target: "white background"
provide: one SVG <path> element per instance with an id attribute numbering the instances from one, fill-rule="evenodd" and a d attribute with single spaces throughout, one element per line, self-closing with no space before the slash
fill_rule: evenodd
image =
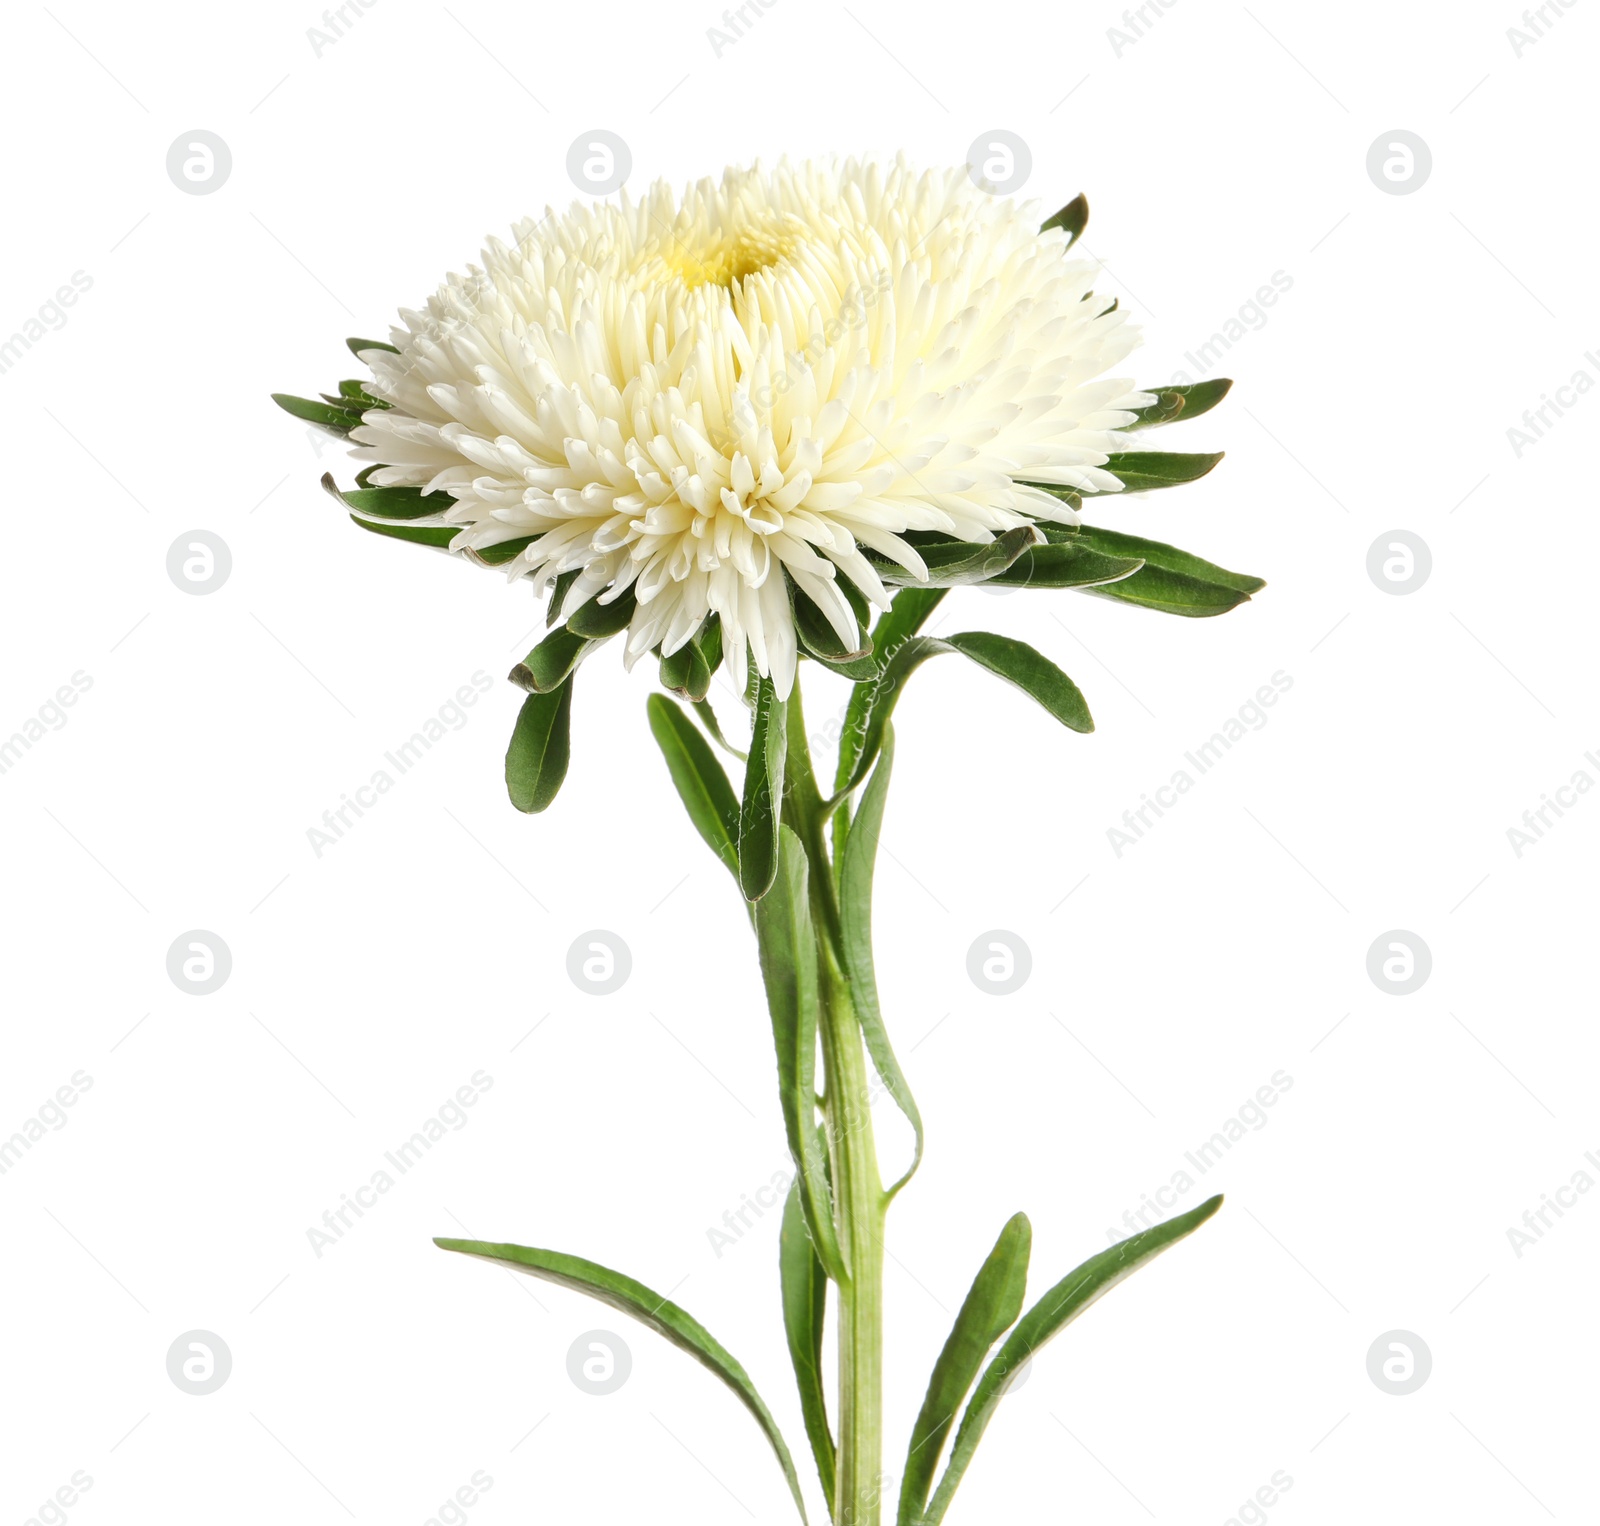
<path id="1" fill-rule="evenodd" d="M 778 1469 L 738 1403 L 689 1359 L 597 1304 L 437 1252 L 429 1236 L 468 1233 L 566 1249 L 621 1267 L 687 1306 L 742 1359 L 800 1452 L 805 1447 L 778 1320 L 774 1213 L 717 1257 L 707 1231 L 785 1164 L 769 1034 L 737 892 L 688 827 L 644 725 L 651 674 L 602 659 L 582 674 L 571 777 L 546 816 L 520 818 L 504 799 L 500 762 L 520 696 L 501 678 L 540 619 L 527 585 L 354 531 L 316 486 L 344 457 L 267 401 L 357 373 L 342 336 L 376 334 L 517 217 L 571 199 L 567 146 L 596 127 L 631 144 L 634 188 L 764 156 L 872 150 L 958 164 L 981 132 L 1020 133 L 1045 211 L 1085 190 L 1094 209 L 1085 242 L 1146 331 L 1137 379 L 1165 382 L 1279 270 L 1293 286 L 1212 370 L 1238 379 L 1226 405 L 1159 443 L 1229 453 L 1205 482 L 1100 516 L 1270 579 L 1258 599 L 1219 621 L 1184 622 L 1068 594 L 952 595 L 942 629 L 990 626 L 1037 643 L 1079 679 L 1100 727 L 1083 739 L 952 658 L 907 691 L 876 906 L 885 1007 L 930 1133 L 927 1163 L 890 1218 L 887 1465 L 896 1473 L 930 1362 L 995 1231 L 1019 1207 L 1035 1222 L 1034 1290 L 1066 1272 L 1279 1069 L 1294 1084 L 1204 1183 L 1229 1193 L 1222 1216 L 1073 1325 L 1002 1407 L 951 1521 L 1593 1521 L 1596 1197 L 1583 1197 L 1519 1258 L 1506 1232 L 1600 1152 L 1592 989 L 1594 795 L 1517 857 L 1506 832 L 1600 748 L 1594 692 L 1592 394 L 1517 456 L 1506 431 L 1581 368 L 1600 379 L 1591 212 L 1594 12 L 1548 10 L 1545 38 L 1515 49 L 1516 4 L 1172 5 L 1134 39 L 1114 6 L 774 5 L 717 57 L 710 7 L 380 3 L 316 52 L 313 5 L 62 4 L 12 17 L 5 101 L 4 333 L 20 327 L 78 270 L 93 286 L 0 380 L 7 468 L 0 735 L 22 727 L 79 670 L 93 685 L 0 779 L 7 911 L 0 1135 L 22 1127 L 80 1069 L 93 1083 L 1 1180 L 0 1522 L 26 1522 L 79 1469 L 93 1486 L 47 1521 L 423 1523 L 479 1470 L 493 1483 L 456 1516 L 480 1526 L 529 1521 L 781 1522 L 793 1518 Z M 1120 858 L 1106 832 L 1279 670 L 1293 681 L 1267 719 Z M 306 1234 L 479 1069 L 494 1083 L 423 1163 L 320 1257 Z M 306 833 L 480 670 L 494 685 L 426 759 L 319 858 Z M 164 171 L 169 144 L 197 128 L 225 139 L 234 168 L 214 195 L 181 195 Z M 1433 975 L 1413 996 L 1386 995 L 1366 974 L 1368 946 L 1394 928 L 1427 942 Z M 1397 128 L 1425 139 L 1434 169 L 1414 195 L 1384 195 L 1366 174 L 1369 145 Z M 627 1340 L 633 1376 L 604 1399 L 568 1381 L 568 1346 L 597 1327 Z M 596 927 L 626 940 L 633 975 L 605 999 L 574 988 L 566 950 Z M 206 998 L 174 989 L 166 950 L 191 928 L 226 940 L 232 978 Z M 968 981 L 967 948 L 993 928 L 1029 944 L 1032 978 L 1002 999 Z M 196 1328 L 228 1343 L 233 1375 L 207 1398 L 168 1381 L 167 1347 Z M 195 598 L 167 577 L 168 546 L 199 528 L 232 550 L 226 586 Z M 1367 548 L 1395 528 L 1427 542 L 1433 575 L 1399 598 L 1368 578 Z M 1368 1379 L 1368 1347 L 1397 1328 L 1431 1348 L 1429 1382 L 1399 1398 Z M 1294 1482 L 1269 1508 L 1238 1512 L 1280 1470 Z M 809 714 L 821 731 L 843 692 L 813 687 Z M 886 1156 L 906 1145 L 889 1107 L 878 1110 Z"/>

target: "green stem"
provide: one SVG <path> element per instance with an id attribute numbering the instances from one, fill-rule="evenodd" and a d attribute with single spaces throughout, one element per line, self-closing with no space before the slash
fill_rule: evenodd
<path id="1" fill-rule="evenodd" d="M 814 921 L 818 931 L 820 1012 L 827 1130 L 833 1180 L 835 1225 L 848 1276 L 839 1286 L 839 1429 L 834 1510 L 834 1526 L 878 1526 L 880 1515 L 882 1437 L 883 1233 L 887 1208 L 871 1122 L 868 1061 L 842 957 L 840 911 L 824 828 L 827 813 L 813 773 L 798 683 L 788 704 L 788 747 L 784 812 L 806 850 Z"/>

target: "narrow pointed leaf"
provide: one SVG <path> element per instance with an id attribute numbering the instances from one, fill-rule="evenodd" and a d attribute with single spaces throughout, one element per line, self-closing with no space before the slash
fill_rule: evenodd
<path id="1" fill-rule="evenodd" d="M 859 785 L 872 765 L 870 756 L 862 763 L 862 751 L 867 745 L 869 715 L 879 701 L 886 670 L 894 650 L 919 630 L 945 597 L 946 590 L 929 587 L 907 587 L 896 593 L 890 609 L 880 615 L 872 632 L 874 656 L 880 670 L 878 678 L 855 685 L 849 698 L 839 745 L 834 790 L 836 794 Z"/>
<path id="2" fill-rule="evenodd" d="M 715 712 L 709 700 L 702 700 L 693 704 L 692 709 L 696 717 L 715 742 L 727 753 L 743 762 L 748 760 L 748 752 L 732 745 L 725 736 Z"/>
<path id="3" fill-rule="evenodd" d="M 855 646 L 847 646 L 817 604 L 806 593 L 790 585 L 796 624 L 796 632 L 803 650 L 811 657 L 847 677 L 857 680 L 873 677 L 878 670 L 872 655 L 872 642 L 863 630 Z"/>
<path id="4" fill-rule="evenodd" d="M 629 626 L 638 604 L 633 589 L 629 589 L 609 602 L 602 602 L 602 597 L 597 595 L 580 606 L 566 621 L 566 628 L 574 634 L 593 639 L 600 639 L 619 634 Z"/>
<path id="5" fill-rule="evenodd" d="M 371 409 L 389 410 L 391 404 L 374 396 L 357 380 L 341 380 L 338 385 L 339 397 L 359 407 L 363 411 Z"/>
<path id="6" fill-rule="evenodd" d="M 893 732 L 886 726 L 878 760 L 842 849 L 839 873 L 840 918 L 843 930 L 843 957 L 856 1012 L 867 1050 L 884 1085 L 915 1131 L 914 1158 L 903 1176 L 887 1190 L 891 1200 L 918 1169 L 925 1148 L 921 1114 L 892 1048 L 880 1011 L 871 940 L 872 894 L 875 862 L 893 763 Z"/>
<path id="7" fill-rule="evenodd" d="M 415 525 L 371 520 L 352 513 L 351 518 L 354 523 L 365 529 L 378 534 L 423 545 L 440 548 L 448 547 L 460 532 L 460 526 L 440 525 Z"/>
<path id="8" fill-rule="evenodd" d="M 714 675 L 721 665 L 723 658 L 723 637 L 720 616 L 713 614 L 706 621 L 694 639 L 698 645 L 705 659 L 709 674 Z"/>
<path id="9" fill-rule="evenodd" d="M 663 687 L 692 702 L 703 700 L 708 693 L 711 677 L 711 671 L 703 653 L 697 643 L 692 638 L 670 656 L 660 658 L 659 675 Z"/>
<path id="10" fill-rule="evenodd" d="M 555 627 L 558 623 L 562 623 L 561 610 L 569 590 L 580 574 L 580 569 L 571 569 L 557 575 L 552 581 L 551 591 L 547 602 L 546 619 L 547 629 Z"/>
<path id="11" fill-rule="evenodd" d="M 570 723 L 572 684 L 569 680 L 554 692 L 531 694 L 521 707 L 506 756 L 505 771 L 508 793 L 514 806 L 525 813 L 541 812 L 552 803 L 564 779 L 570 758 Z"/>
<path id="12" fill-rule="evenodd" d="M 342 437 L 347 435 L 361 423 L 359 413 L 326 402 L 301 398 L 286 394 L 271 394 L 272 399 L 281 408 L 293 416 Z"/>
<path id="13" fill-rule="evenodd" d="M 798 1173 L 807 1227 L 822 1263 L 834 1280 L 843 1280 L 844 1270 L 835 1231 L 823 1150 L 816 1121 L 816 1054 L 819 1016 L 818 949 L 809 906 L 807 858 L 797 836 L 787 827 L 781 829 L 781 865 L 770 891 L 755 904 L 755 922 L 762 972 L 773 1029 L 779 1076 L 780 1099 L 789 1147 Z"/>
<path id="14" fill-rule="evenodd" d="M 1191 482 L 1208 474 L 1223 458 L 1224 453 L 1125 452 L 1111 454 L 1103 464 L 1103 468 L 1123 481 L 1122 493 L 1136 493 L 1166 488 Z"/>
<path id="15" fill-rule="evenodd" d="M 780 1278 L 786 1338 L 800 1398 L 805 1427 L 831 1520 L 835 1493 L 836 1447 L 828 1420 L 822 1369 L 822 1343 L 826 1305 L 827 1278 L 806 1226 L 799 1177 L 789 1187 L 780 1232 Z"/>
<path id="16" fill-rule="evenodd" d="M 728 778 L 707 742 L 680 707 L 663 695 L 652 694 L 647 701 L 648 722 L 691 820 L 704 841 L 737 878 L 738 874 L 737 834 L 739 819 L 739 803 Z"/>
<path id="17" fill-rule="evenodd" d="M 1089 525 L 1083 525 L 1063 533 L 1062 539 L 1113 556 L 1137 557 L 1146 563 L 1147 567 L 1177 574 L 1245 594 L 1255 594 L 1267 585 L 1260 577 L 1235 573 L 1178 548 L 1148 539 Z"/>
<path id="18" fill-rule="evenodd" d="M 754 1416 L 777 1456 L 803 1522 L 807 1517 L 792 1456 L 771 1414 L 743 1367 L 685 1310 L 630 1277 L 584 1259 L 557 1252 L 509 1244 L 438 1237 L 434 1243 L 444 1249 L 482 1259 L 587 1295 L 641 1322 L 696 1359 L 722 1381 Z"/>
<path id="19" fill-rule="evenodd" d="M 912 1432 L 899 1498 L 898 1526 L 919 1526 L 949 1431 L 992 1346 L 1014 1324 L 1022 1310 L 1031 1246 L 1031 1226 L 1025 1214 L 1018 1213 L 1007 1222 L 972 1284 L 932 1371 L 925 1399 Z"/>
<path id="20" fill-rule="evenodd" d="M 786 703 L 778 699 L 770 677 L 758 681 L 753 732 L 745 774 L 739 829 L 739 857 L 741 888 L 748 901 L 758 901 L 772 886 L 778 871 L 779 830 L 786 754 Z"/>
<path id="21" fill-rule="evenodd" d="M 378 487 L 341 491 L 330 472 L 321 478 L 321 486 L 337 500 L 350 509 L 365 515 L 388 520 L 407 521 L 441 514 L 453 506 L 455 499 L 448 493 L 424 494 L 420 489 L 412 487 Z"/>
<path id="22" fill-rule="evenodd" d="M 1173 1244 L 1189 1235 L 1219 1210 L 1223 1200 L 1219 1194 L 1193 1210 L 1140 1233 L 1089 1259 L 1054 1286 L 1024 1315 L 980 1379 L 960 1424 L 950 1460 L 930 1506 L 918 1526 L 938 1526 L 1006 1389 L 1018 1370 L 1058 1332 L 1118 1283 Z"/>
<path id="23" fill-rule="evenodd" d="M 1094 723 L 1080 690 L 1065 673 L 1031 646 L 1008 637 L 988 632 L 967 632 L 947 637 L 947 645 L 1025 692 L 1065 726 L 1080 733 L 1093 732 Z"/>
<path id="24" fill-rule="evenodd" d="M 352 354 L 359 358 L 362 351 L 375 349 L 393 353 L 400 353 L 397 347 L 387 342 L 360 338 L 349 338 L 345 341 Z"/>
<path id="25" fill-rule="evenodd" d="M 466 551 L 466 555 L 484 565 L 494 567 L 502 566 L 510 562 L 538 538 L 534 536 L 515 537 L 483 548 L 472 548 Z"/>
<path id="26" fill-rule="evenodd" d="M 956 650 L 1025 692 L 1071 730 L 1090 733 L 1094 725 L 1083 696 L 1069 677 L 1040 653 L 1020 641 L 986 632 L 967 632 L 944 638 L 917 635 L 907 638 L 891 651 L 880 679 L 857 687 L 870 691 L 863 700 L 862 735 L 854 750 L 854 766 L 840 788 L 852 789 L 864 779 L 878 753 L 887 724 L 911 674 L 931 657 Z M 845 752 L 841 739 L 841 761 Z"/>
<path id="27" fill-rule="evenodd" d="M 559 627 L 537 644 L 509 674 L 510 681 L 527 693 L 542 694 L 554 691 L 566 683 L 584 657 L 598 642 L 576 634 L 566 627 Z"/>
<path id="28" fill-rule="evenodd" d="M 1079 239 L 1087 224 L 1089 209 L 1086 197 L 1081 193 L 1074 199 L 1044 222 L 1041 227 L 1041 232 L 1056 227 L 1062 227 L 1068 235 L 1068 248 Z"/>
<path id="29" fill-rule="evenodd" d="M 926 578 L 920 578 L 886 559 L 872 558 L 884 582 L 889 585 L 904 585 L 925 588 L 948 588 L 983 583 L 993 579 L 1018 560 L 1036 541 L 1036 533 L 1031 526 L 1020 526 L 1004 532 L 991 542 L 983 543 L 952 541 L 918 546 L 929 573 Z"/>
<path id="30" fill-rule="evenodd" d="M 1196 383 L 1144 389 L 1157 395 L 1158 402 L 1136 411 L 1136 422 L 1122 427 L 1127 430 L 1134 430 L 1197 417 L 1209 411 L 1222 401 L 1233 385 L 1231 379 L 1218 378 Z"/>
<path id="31" fill-rule="evenodd" d="M 1083 587 L 1115 582 L 1132 575 L 1144 564 L 1140 558 L 1111 556 L 1071 540 L 1031 547 L 1011 566 L 990 580 L 994 586 L 1058 589 Z"/>

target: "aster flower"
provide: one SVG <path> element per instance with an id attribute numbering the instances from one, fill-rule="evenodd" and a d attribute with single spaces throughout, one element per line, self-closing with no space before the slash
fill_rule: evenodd
<path id="1" fill-rule="evenodd" d="M 745 658 L 787 698 L 797 665 L 796 595 L 814 608 L 845 650 L 858 650 L 863 606 L 888 607 L 888 583 L 929 579 L 920 539 L 982 544 L 1019 529 L 1018 547 L 1045 539 L 1036 525 L 1075 526 L 1078 495 L 1121 491 L 1115 458 L 1158 397 L 1109 372 L 1137 345 L 1137 332 L 1113 299 L 1094 294 L 1095 265 L 1065 254 L 1077 229 L 978 189 L 964 170 L 925 172 L 853 161 L 730 171 L 676 193 L 659 182 L 637 203 L 583 207 L 517 225 L 512 243 L 490 240 L 480 267 L 449 277 L 421 311 L 404 310 L 389 343 L 358 348 L 374 375 L 354 402 L 372 401 L 351 434 L 365 487 L 411 490 L 452 533 L 447 546 L 503 565 L 511 578 L 562 579 L 558 620 L 589 602 L 626 605 L 625 662 L 651 652 L 670 658 L 719 620 L 722 649 L 742 680 Z"/>
<path id="2" fill-rule="evenodd" d="M 1075 732 L 1094 727 L 1083 694 L 1050 659 L 1021 642 L 990 632 L 925 633 L 947 590 L 969 584 L 1074 590 L 1176 615 L 1212 616 L 1237 607 L 1264 584 L 1173 547 L 1087 522 L 1100 500 L 1179 485 L 1210 472 L 1221 456 L 1141 450 L 1139 432 L 1207 412 L 1228 392 L 1227 380 L 1145 390 L 1118 372 L 1139 336 L 1074 249 L 1088 216 L 1082 196 L 1051 216 L 991 195 L 963 170 L 926 172 L 852 161 L 727 171 L 721 179 L 525 221 L 380 340 L 346 341 L 372 373 L 316 400 L 278 396 L 287 411 L 348 439 L 362 465 L 353 490 L 323 483 L 365 529 L 464 556 L 550 591 L 548 633 L 510 673 L 526 694 L 505 761 L 510 798 L 524 812 L 547 808 L 567 773 L 573 673 L 597 647 L 620 637 L 625 664 L 653 654 L 667 694 L 649 697 L 649 723 L 695 829 L 737 881 L 754 929 L 773 1026 L 780 1100 L 796 1176 L 784 1212 L 779 1257 L 787 1340 L 822 1497 L 835 1524 L 878 1526 L 882 1489 L 881 1365 L 884 1219 L 922 1157 L 922 1120 L 880 1013 L 870 938 L 873 868 L 894 758 L 892 711 L 911 674 L 931 657 L 956 652 L 1020 689 Z M 1218 1197 L 1089 1259 L 1022 1312 L 1032 1229 L 1015 1214 L 982 1264 L 931 1377 L 900 1479 L 899 1526 L 938 1526 L 1009 1383 L 1043 1345 L 1111 1286 L 1200 1226 L 1221 1204 Z M 570 1254 L 513 1244 L 441 1239 L 440 1245 L 586 1292 L 635 1317 L 696 1357 L 742 1400 L 771 1444 L 802 1518 L 805 1498 L 789 1447 L 746 1371 L 688 1312 L 632 1278 Z M 818 781 L 802 710 L 802 657 L 853 681 L 830 788 Z M 873 1139 L 868 1062 L 916 1135 L 910 1166 L 885 1190 Z M 747 746 L 731 746 L 705 697 L 724 659 L 751 709 Z M 839 1326 L 835 1428 L 820 1364 L 830 1282 Z M 711 743 L 743 761 L 737 792 Z"/>

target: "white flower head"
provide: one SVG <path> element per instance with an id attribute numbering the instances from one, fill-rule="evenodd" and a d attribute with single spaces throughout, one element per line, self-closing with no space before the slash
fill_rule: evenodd
<path id="1" fill-rule="evenodd" d="M 918 578 L 928 572 L 907 531 L 980 542 L 1036 520 L 1074 522 L 1070 507 L 1033 483 L 1101 493 L 1123 486 L 1104 466 L 1151 395 L 1107 373 L 1135 347 L 1138 333 L 1108 297 L 1092 293 L 1096 265 L 1067 255 L 1063 230 L 1040 231 L 1041 210 L 978 190 L 964 168 L 925 172 L 850 160 L 731 170 L 676 193 L 660 181 L 639 201 L 581 207 L 517 225 L 512 245 L 491 239 L 480 268 L 449 277 L 422 312 L 403 311 L 389 350 L 362 350 L 384 409 L 369 409 L 353 436 L 370 485 L 448 493 L 456 552 L 526 542 L 506 570 L 541 582 L 570 572 L 559 615 L 634 595 L 625 659 L 678 652 L 714 614 L 737 677 L 747 657 L 787 697 L 798 657 L 791 588 L 813 601 L 849 648 L 858 645 L 858 621 L 841 583 L 886 608 L 882 572 L 891 564 Z"/>

